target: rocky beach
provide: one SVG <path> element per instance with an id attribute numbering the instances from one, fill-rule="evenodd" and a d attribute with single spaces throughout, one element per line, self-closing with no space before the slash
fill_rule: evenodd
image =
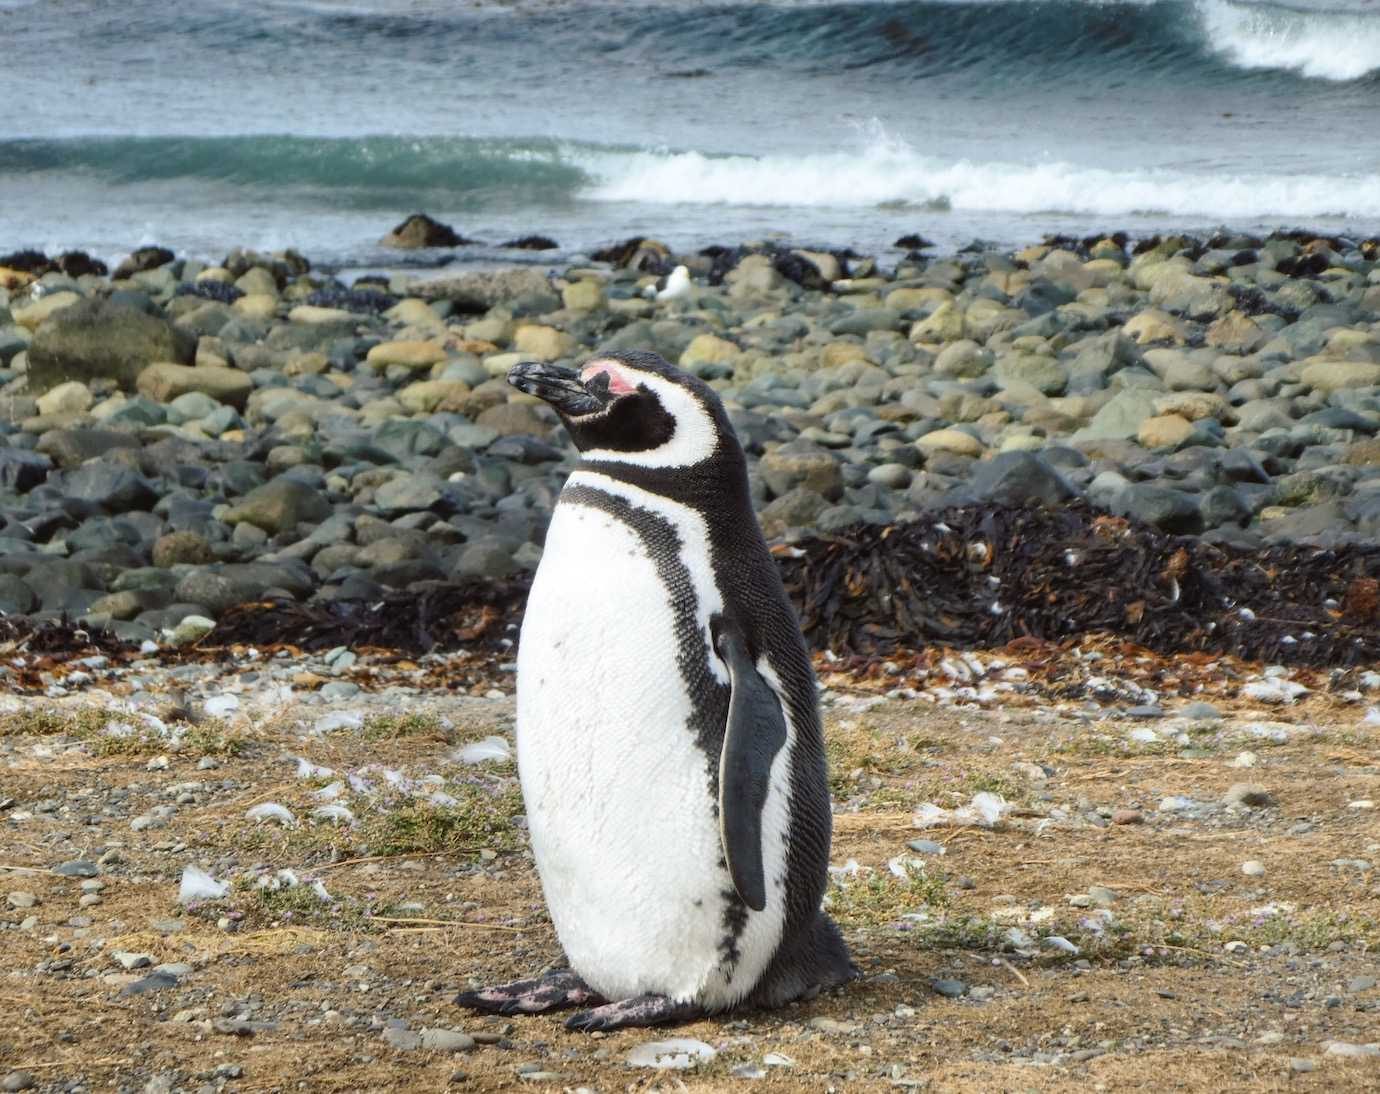
<path id="1" fill-rule="evenodd" d="M 933 257 L 899 249 L 879 259 L 760 245 L 673 256 L 657 241 L 631 241 L 594 261 L 549 272 L 537 265 L 455 275 L 365 275 L 347 286 L 295 254 L 231 253 L 216 267 L 145 248 L 110 274 L 82 269 L 85 256 L 12 255 L 0 262 L 0 606 L 8 617 L 70 618 L 133 643 L 189 640 L 235 605 L 277 595 L 299 601 L 362 600 L 435 582 L 507 578 L 536 567 L 548 516 L 573 456 L 550 410 L 506 385 L 505 372 L 520 360 L 573 361 L 602 348 L 650 348 L 709 381 L 723 396 L 751 461 L 754 496 L 767 535 L 789 543 L 862 525 L 900 524 L 951 506 L 1086 503 L 1105 514 L 1237 550 L 1292 543 L 1334 548 L 1375 543 L 1380 505 L 1380 243 L 1276 234 L 1272 237 L 1058 239 L 1009 254 L 978 250 Z M 683 263 L 693 276 L 675 299 L 655 300 L 656 277 Z"/>
<path id="2" fill-rule="evenodd" d="M 936 253 L 916 236 L 875 257 L 762 243 L 676 254 L 654 239 L 634 239 L 568 265 L 332 277 L 298 254 L 232 251 L 214 265 L 145 247 L 111 271 L 79 253 L 0 257 L 0 870 L 0 1080 L 6 1090 L 692 1089 L 886 1090 L 1370 1089 L 1380 1040 L 1377 784 L 1380 463 L 1380 250 L 1375 242 L 1281 232 L 1264 236 L 1055 238 L 1023 249 Z M 654 349 L 719 389 L 749 454 L 754 500 L 805 624 L 822 681 L 836 823 L 830 903 L 864 972 L 849 990 L 775 1013 L 585 1038 L 546 1019 L 489 1021 L 455 1011 L 453 992 L 558 960 L 527 849 L 511 749 L 513 651 L 523 594 L 573 451 L 550 411 L 503 380 L 518 360 L 572 361 L 609 347 Z"/>

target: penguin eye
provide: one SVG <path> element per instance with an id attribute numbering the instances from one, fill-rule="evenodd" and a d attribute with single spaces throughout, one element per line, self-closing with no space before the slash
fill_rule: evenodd
<path id="1" fill-rule="evenodd" d="M 611 398 L 609 373 L 605 371 L 598 373 L 584 384 L 588 391 L 597 398 L 606 403 Z"/>

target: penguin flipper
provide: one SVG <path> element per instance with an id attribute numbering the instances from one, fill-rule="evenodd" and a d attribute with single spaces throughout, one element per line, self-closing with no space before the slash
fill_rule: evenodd
<path id="1" fill-rule="evenodd" d="M 787 741 L 787 725 L 780 699 L 754 665 L 743 630 L 727 617 L 717 617 L 712 623 L 716 650 L 729 670 L 731 696 L 719 767 L 719 813 L 721 841 L 732 881 L 740 898 L 754 911 L 765 909 L 766 897 L 762 844 L 763 816 L 774 758 Z"/>

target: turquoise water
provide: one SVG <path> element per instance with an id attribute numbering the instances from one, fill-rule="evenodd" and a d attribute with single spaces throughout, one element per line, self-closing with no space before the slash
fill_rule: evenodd
<path id="1" fill-rule="evenodd" d="M 0 247 L 85 248 L 110 257 L 149 241 L 214 258 L 230 245 L 295 246 L 321 261 L 355 266 L 383 260 L 375 241 L 400 217 L 421 208 L 491 243 L 535 231 L 556 237 L 564 257 L 631 234 L 654 234 L 680 247 L 780 233 L 803 242 L 874 250 L 913 230 L 952 247 L 975 237 L 1016 244 L 1051 232 L 1305 225 L 1356 236 L 1380 232 L 1380 2 L 1264 4 L 1225 0 L 703 4 L 227 2 L 0 0 L 0 96 L 10 107 L 0 121 Z M 490 261 L 502 253 L 486 246 L 463 251 L 464 260 Z"/>

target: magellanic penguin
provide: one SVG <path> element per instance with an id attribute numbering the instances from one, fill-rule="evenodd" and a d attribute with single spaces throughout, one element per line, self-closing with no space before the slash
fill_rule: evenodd
<path id="1" fill-rule="evenodd" d="M 706 384 L 647 352 L 610 352 L 591 359 L 578 371 L 537 362 L 516 365 L 508 380 L 556 408 L 582 456 L 559 496 L 521 626 L 517 681 L 517 759 L 536 865 L 569 970 L 458 996 L 457 1002 L 475 1010 L 512 1014 L 583 1006 L 566 1024 L 572 1029 L 597 1030 L 687 1020 L 738 1007 L 774 1007 L 843 984 L 857 974 L 837 928 L 820 908 L 827 879 L 831 816 L 815 680 L 800 629 L 751 507 L 745 457 L 718 396 Z"/>

